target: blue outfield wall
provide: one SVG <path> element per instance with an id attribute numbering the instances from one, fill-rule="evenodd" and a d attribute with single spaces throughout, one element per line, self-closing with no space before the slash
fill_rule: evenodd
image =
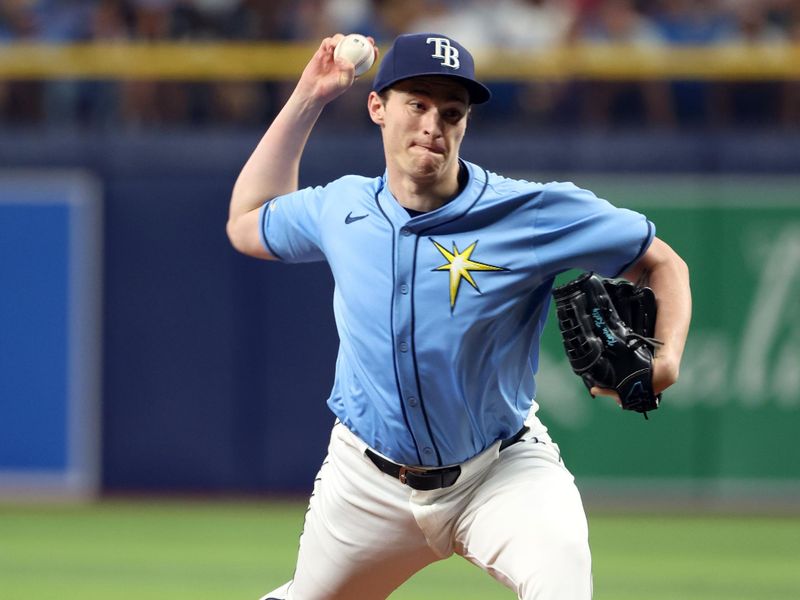
<path id="1" fill-rule="evenodd" d="M 102 441 L 102 488 L 107 491 L 307 491 L 324 453 L 332 417 L 323 403 L 330 388 L 337 343 L 331 308 L 332 280 L 326 265 L 290 266 L 266 263 L 239 255 L 228 244 L 224 229 L 230 191 L 239 169 L 260 137 L 260 132 L 129 134 L 119 136 L 20 131 L 4 133 L 0 141 L 0 166 L 30 168 L 79 167 L 91 170 L 102 182 L 104 194 Z M 800 168 L 800 142 L 796 136 L 722 133 L 702 136 L 670 133 L 657 136 L 555 133 L 519 138 L 505 132 L 479 131 L 467 142 L 463 155 L 496 171 L 511 174 L 593 172 L 797 173 Z M 383 171 L 382 153 L 376 131 L 349 136 L 332 131 L 314 134 L 301 168 L 303 185 L 317 184 L 349 172 L 375 176 Z"/>
<path id="2" fill-rule="evenodd" d="M 78 497 L 93 496 L 98 485 L 100 347 L 101 249 L 101 191 L 95 179 L 81 171 L 0 170 L 0 496 L 25 493 Z"/>

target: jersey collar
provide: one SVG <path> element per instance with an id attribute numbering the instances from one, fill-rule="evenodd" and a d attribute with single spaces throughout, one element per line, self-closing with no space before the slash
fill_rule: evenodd
<path id="1" fill-rule="evenodd" d="M 480 167 L 459 158 L 460 163 L 466 167 L 468 174 L 468 181 L 461 193 L 446 204 L 434 210 L 412 218 L 396 199 L 388 188 L 388 169 L 381 178 L 381 184 L 382 188 L 377 195 L 377 200 L 382 211 L 395 226 L 417 233 L 461 218 L 466 215 L 478 201 L 485 191 L 489 175 Z"/>

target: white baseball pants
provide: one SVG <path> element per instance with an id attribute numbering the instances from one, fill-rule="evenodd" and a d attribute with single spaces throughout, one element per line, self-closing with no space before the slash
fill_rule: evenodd
<path id="1" fill-rule="evenodd" d="M 294 579 L 264 596 L 261 600 L 385 600 L 400 585 L 425 566 L 456 553 L 490 574 L 525 600 L 588 600 L 592 597 L 591 567 L 587 522 L 578 490 L 557 449 L 540 424 L 515 444 L 499 452 L 499 442 L 463 465 L 461 475 L 452 487 L 431 491 L 418 491 L 381 472 L 364 454 L 366 445 L 339 422 L 333 428 L 328 454 L 316 479 L 301 538 Z"/>

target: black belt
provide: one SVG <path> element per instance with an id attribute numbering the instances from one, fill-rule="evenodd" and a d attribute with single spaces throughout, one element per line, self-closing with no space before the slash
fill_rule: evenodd
<path id="1" fill-rule="evenodd" d="M 457 465 L 443 468 L 427 469 L 401 465 L 384 458 L 367 447 L 365 454 L 376 466 L 380 471 L 397 479 L 402 483 L 416 490 L 427 491 L 450 487 L 456 482 L 461 473 L 461 467 Z M 516 443 L 528 432 L 528 426 L 523 426 L 515 435 L 502 441 L 499 450 L 501 451 Z"/>

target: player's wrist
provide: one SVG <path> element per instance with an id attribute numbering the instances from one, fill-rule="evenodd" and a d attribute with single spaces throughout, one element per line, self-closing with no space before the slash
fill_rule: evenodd
<path id="1" fill-rule="evenodd" d="M 286 103 L 285 108 L 288 108 L 298 122 L 314 124 L 321 114 L 327 102 L 320 94 L 316 93 L 314 89 L 298 84 L 294 91 Z"/>
<path id="2" fill-rule="evenodd" d="M 653 386 L 656 394 L 660 393 L 677 382 L 679 377 L 680 365 L 680 360 L 675 357 L 672 353 L 659 351 L 653 360 Z"/>

